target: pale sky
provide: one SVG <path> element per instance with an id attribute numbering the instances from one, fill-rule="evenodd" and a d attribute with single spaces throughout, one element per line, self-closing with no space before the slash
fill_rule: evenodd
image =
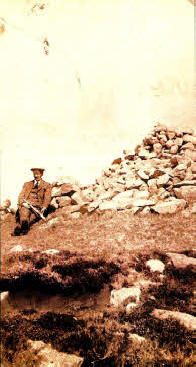
<path id="1" fill-rule="evenodd" d="M 101 174 L 101 170 L 126 149 L 133 147 L 143 138 L 155 122 L 159 121 L 174 125 L 187 125 L 196 126 L 193 95 L 194 19 L 194 6 L 187 0 L 40 0 L 36 3 L 45 7 L 40 9 L 33 0 L 0 0 L 0 114 L 1 136 L 1 187 L 2 199 L 8 197 L 15 203 L 24 181 L 31 180 L 30 168 L 34 165 L 46 167 L 45 179 L 51 182 L 59 175 L 72 175 L 82 183 L 91 182 Z M 45 39 L 49 42 L 49 47 L 43 43 Z"/>

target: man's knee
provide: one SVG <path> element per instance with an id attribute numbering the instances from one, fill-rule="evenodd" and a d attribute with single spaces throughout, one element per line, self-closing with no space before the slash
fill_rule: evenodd
<path id="1" fill-rule="evenodd" d="M 20 223 L 22 223 L 24 221 L 29 221 L 30 213 L 31 213 L 29 209 L 25 207 L 22 206 L 19 210 L 20 219 Z"/>

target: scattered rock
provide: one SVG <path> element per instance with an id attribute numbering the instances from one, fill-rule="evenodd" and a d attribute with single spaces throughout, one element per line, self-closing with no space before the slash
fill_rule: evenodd
<path id="1" fill-rule="evenodd" d="M 102 211 L 109 210 L 116 210 L 117 208 L 117 203 L 112 201 L 104 201 L 99 205 L 99 209 Z"/>
<path id="2" fill-rule="evenodd" d="M 52 199 L 50 204 L 52 204 L 50 205 L 56 209 L 60 208 L 59 207 L 56 197 L 52 197 L 54 198 Z"/>
<path id="3" fill-rule="evenodd" d="M 190 143 L 189 142 L 195 145 L 196 145 L 196 136 L 192 136 L 191 134 L 185 134 L 183 137 L 184 142 Z"/>
<path id="4" fill-rule="evenodd" d="M 188 181 L 184 180 L 180 182 L 174 184 L 174 188 L 177 188 L 183 186 L 196 186 L 196 180 L 192 180 Z"/>
<path id="5" fill-rule="evenodd" d="M 133 206 L 136 207 L 140 207 L 151 206 L 155 205 L 156 201 L 155 203 L 155 200 L 151 199 L 147 200 L 143 199 L 137 199 L 139 200 L 135 200 L 133 203 Z"/>
<path id="6" fill-rule="evenodd" d="M 129 198 L 133 198 L 134 191 L 132 190 L 129 190 L 119 193 L 113 197 L 112 201 L 120 201 L 124 199 L 125 197 L 125 199 Z"/>
<path id="7" fill-rule="evenodd" d="M 178 145 L 173 145 L 170 150 L 171 155 L 172 154 L 176 154 L 177 153 L 179 148 Z"/>
<path id="8" fill-rule="evenodd" d="M 185 208 L 186 204 L 186 201 L 182 199 L 174 199 L 176 200 L 162 202 L 158 203 L 154 206 L 153 207 L 153 211 L 154 211 L 160 214 L 173 214 Z"/>
<path id="9" fill-rule="evenodd" d="M 137 173 L 139 177 L 143 180 L 147 180 L 146 181 L 150 178 L 149 177 L 144 171 L 145 170 L 140 169 Z"/>
<path id="10" fill-rule="evenodd" d="M 189 143 L 184 144 L 181 149 L 183 150 L 186 149 L 194 150 L 194 146 L 191 142 L 187 142 Z"/>
<path id="11" fill-rule="evenodd" d="M 81 195 L 77 192 L 75 192 L 71 197 L 71 203 L 75 205 L 82 205 L 84 202 L 84 200 L 83 200 Z"/>
<path id="12" fill-rule="evenodd" d="M 157 259 L 151 259 L 146 262 L 146 266 L 150 268 L 150 271 L 155 272 L 163 273 L 163 272 L 165 268 L 165 266 L 163 262 Z"/>
<path id="13" fill-rule="evenodd" d="M 179 188 L 174 188 L 174 191 L 178 199 L 183 199 L 189 202 L 193 202 L 196 201 L 196 186 L 182 186 Z"/>
<path id="14" fill-rule="evenodd" d="M 127 288 L 123 288 L 119 290 L 112 290 L 111 293 L 110 301 L 111 305 L 118 306 L 122 305 L 125 301 L 131 298 L 132 299 L 138 303 L 140 299 L 141 292 L 140 287 L 136 286 L 132 286 L 134 287 Z"/>
<path id="15" fill-rule="evenodd" d="M 60 186 L 58 187 L 53 187 L 51 192 L 52 198 L 57 196 L 61 196 L 62 190 L 61 192 L 61 187 Z"/>
<path id="16" fill-rule="evenodd" d="M 126 313 L 130 313 L 131 311 L 137 307 L 137 304 L 133 302 L 129 303 L 128 303 L 126 307 Z"/>
<path id="17" fill-rule="evenodd" d="M 125 188 L 129 190 L 130 189 L 136 189 L 140 187 L 143 183 L 144 182 L 140 179 L 134 178 L 133 179 L 129 179 L 125 181 Z"/>
<path id="18" fill-rule="evenodd" d="M 161 309 L 154 309 L 152 313 L 152 316 L 162 320 L 171 318 L 175 320 L 179 321 L 179 323 L 189 330 L 191 331 L 195 331 L 196 329 L 196 317 L 193 316 L 186 313 L 184 313 L 176 311 L 172 311 Z"/>
<path id="19" fill-rule="evenodd" d="M 23 247 L 21 245 L 17 245 L 11 249 L 10 252 L 19 252 L 23 251 Z"/>
<path id="20" fill-rule="evenodd" d="M 52 183 L 52 186 L 60 186 L 64 184 L 78 185 L 78 181 L 73 178 L 74 177 L 66 176 L 60 176 L 62 177 L 58 177 L 56 181 Z"/>
<path id="21" fill-rule="evenodd" d="M 62 353 L 64 352 L 59 352 L 51 347 L 51 344 L 45 344 L 44 342 L 40 341 L 35 341 L 29 340 L 29 343 L 32 349 L 38 353 L 36 354 L 41 355 L 42 359 L 39 365 L 41 367 L 58 367 L 62 366 L 67 367 L 81 367 L 83 362 L 83 358 L 72 354 Z"/>
<path id="22" fill-rule="evenodd" d="M 168 251 L 167 255 L 170 259 L 175 268 L 184 269 L 190 266 L 194 267 L 196 271 L 196 258 L 187 256 L 183 254 L 173 253 L 169 253 Z"/>
<path id="23" fill-rule="evenodd" d="M 79 212 L 73 212 L 75 213 L 71 213 L 72 218 L 77 219 L 83 214 Z"/>
<path id="24" fill-rule="evenodd" d="M 42 252 L 45 253 L 49 255 L 54 255 L 60 252 L 59 250 L 53 249 L 49 249 Z"/>
<path id="25" fill-rule="evenodd" d="M 140 191 L 136 190 L 134 193 L 134 199 L 139 199 L 137 200 L 142 199 L 147 199 L 145 200 L 149 199 L 150 194 L 149 191 L 145 190 Z"/>
<path id="26" fill-rule="evenodd" d="M 56 200 L 58 204 L 59 207 L 62 208 L 70 205 L 71 203 L 71 198 L 67 196 L 63 197 L 64 196 L 56 198 Z"/>
<path id="27" fill-rule="evenodd" d="M 161 176 L 157 179 L 157 186 L 160 187 L 165 186 L 169 181 L 170 180 L 170 176 L 167 174 L 165 174 Z"/>
<path id="28" fill-rule="evenodd" d="M 146 339 L 145 338 L 140 336 L 137 334 L 133 334 L 129 333 L 128 335 L 128 339 L 133 341 L 136 342 L 140 343 L 140 344 L 146 341 Z"/>

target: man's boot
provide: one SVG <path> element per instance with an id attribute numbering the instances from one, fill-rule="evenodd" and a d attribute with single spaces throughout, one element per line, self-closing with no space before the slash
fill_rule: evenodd
<path id="1" fill-rule="evenodd" d="M 21 230 L 21 226 L 17 225 L 14 230 L 13 233 L 10 234 L 13 236 L 20 236 Z"/>
<path id="2" fill-rule="evenodd" d="M 28 233 L 29 229 L 29 225 L 28 221 L 22 221 L 21 230 L 21 235 L 26 235 Z"/>

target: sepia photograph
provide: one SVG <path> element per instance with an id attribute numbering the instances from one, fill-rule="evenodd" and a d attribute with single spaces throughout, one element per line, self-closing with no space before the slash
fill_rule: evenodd
<path id="1" fill-rule="evenodd" d="M 0 0 L 0 193 L 0 264 L 1 338 L 0 361 L 2 367 L 191 367 L 195 366 L 196 298 L 196 83 L 195 46 L 196 0 Z"/>

